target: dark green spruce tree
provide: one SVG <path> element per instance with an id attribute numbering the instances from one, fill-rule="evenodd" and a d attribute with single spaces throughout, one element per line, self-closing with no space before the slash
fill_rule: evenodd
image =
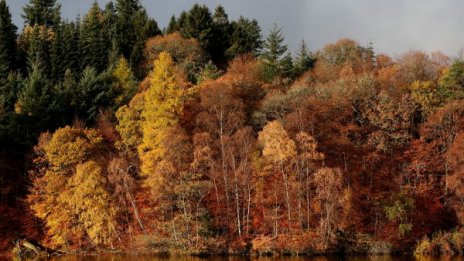
<path id="1" fill-rule="evenodd" d="M 25 21 L 25 23 L 31 26 L 39 25 L 43 25 L 47 27 L 53 27 L 58 26 L 56 18 L 60 13 L 61 7 L 56 0 L 30 0 L 28 4 L 27 3 L 23 9 L 24 13 L 22 16 Z"/>
<path id="2" fill-rule="evenodd" d="M 60 25 L 55 27 L 54 37 L 51 43 L 50 57 L 51 69 L 50 78 L 55 82 L 61 80 L 64 75 L 66 68 L 66 54 L 64 48 L 65 44 L 64 25 Z"/>
<path id="3" fill-rule="evenodd" d="M 60 116 L 58 103 L 50 81 L 43 72 L 40 65 L 32 64 L 28 77 L 24 80 L 22 89 L 19 94 L 18 99 L 15 105 L 15 110 L 18 117 L 21 128 L 27 129 L 26 143 L 33 143 L 40 132 L 47 130 L 52 130 L 60 125 L 61 116 Z"/>
<path id="4" fill-rule="evenodd" d="M 167 27 L 165 28 L 164 33 L 166 34 L 170 34 L 180 30 L 179 29 L 178 24 L 175 16 L 173 14 L 170 19 L 170 21 Z"/>
<path id="5" fill-rule="evenodd" d="M 183 28 L 186 26 L 187 20 L 188 15 L 186 11 L 182 11 L 178 18 L 176 24 L 178 32 L 179 30 L 182 33 Z"/>
<path id="6" fill-rule="evenodd" d="M 161 33 L 156 22 L 148 17 L 146 10 L 142 7 L 139 0 L 117 0 L 115 5 L 116 15 L 116 19 L 114 33 L 114 38 L 121 54 L 129 61 L 131 67 L 136 68 L 139 64 L 142 57 L 144 45 L 148 38 L 157 35 Z"/>
<path id="7" fill-rule="evenodd" d="M 230 60 L 238 55 L 247 54 L 251 54 L 257 56 L 262 48 L 263 40 L 262 42 L 261 29 L 257 21 L 255 19 L 251 20 L 241 17 L 236 21 L 231 22 L 231 31 L 232 29 L 230 46 L 225 53 Z"/>
<path id="8" fill-rule="evenodd" d="M 18 93 L 22 90 L 22 82 L 23 80 L 19 74 L 15 73 L 10 73 L 0 86 L 0 144 L 2 144 L 0 151 L 10 149 L 14 147 L 13 145 L 20 143 L 21 137 L 17 133 L 21 129 L 19 125 L 15 122 L 16 116 L 15 111 L 14 111 Z"/>
<path id="9" fill-rule="evenodd" d="M 63 36 L 63 48 L 62 52 L 64 57 L 63 60 L 63 68 L 65 71 L 68 70 L 75 76 L 80 74 L 81 53 L 79 48 L 80 30 L 79 25 L 74 22 L 67 22 L 63 24 L 62 34 Z"/>
<path id="10" fill-rule="evenodd" d="M 210 11 L 208 7 L 204 5 L 195 4 L 189 11 L 186 16 L 185 21 L 180 23 L 182 24 L 180 28 L 182 35 L 187 38 L 193 38 L 197 40 L 205 51 L 210 54 L 214 54 L 214 38 L 213 19 Z"/>
<path id="11" fill-rule="evenodd" d="M 223 68 L 227 65 L 226 50 L 230 47 L 231 37 L 230 38 L 231 30 L 231 26 L 227 14 L 222 6 L 218 6 L 215 10 L 213 17 L 213 32 L 214 36 L 212 40 L 211 55 L 214 62 L 219 65 Z"/>
<path id="12" fill-rule="evenodd" d="M 284 58 L 288 48 L 284 43 L 284 38 L 281 32 L 281 28 L 274 24 L 267 37 L 263 47 L 263 51 L 261 55 L 261 59 L 264 64 L 264 69 L 265 77 L 269 82 L 273 81 L 275 77 L 283 73 Z M 288 58 L 286 62 L 288 63 Z"/>
<path id="13" fill-rule="evenodd" d="M 42 73 L 46 76 L 50 74 L 51 70 L 51 61 L 50 57 L 51 53 L 51 43 L 48 30 L 42 27 L 38 26 L 34 26 L 32 29 L 31 35 L 29 39 L 29 44 L 28 48 L 26 52 L 27 56 L 27 64 L 30 71 L 33 66 L 39 66 Z"/>
<path id="14" fill-rule="evenodd" d="M 297 77 L 301 75 L 306 71 L 310 69 L 314 66 L 315 60 L 308 47 L 305 41 L 303 40 L 302 40 L 299 46 L 299 48 L 294 59 L 294 67 L 295 77 Z"/>
<path id="15" fill-rule="evenodd" d="M 0 109 L 4 113 L 9 113 L 14 111 L 14 106 L 17 99 L 17 96 L 21 89 L 22 81 L 23 81 L 19 73 L 10 73 L 6 79 L 4 79 L 0 85 Z"/>
<path id="16" fill-rule="evenodd" d="M 71 103 L 75 106 L 74 110 L 77 117 L 87 122 L 94 122 L 96 119 L 101 109 L 109 108 L 113 106 L 114 97 L 117 94 L 113 93 L 112 86 L 113 80 L 111 72 L 106 71 L 102 73 L 98 73 L 94 68 L 86 67 L 83 72 L 79 82 L 77 83 L 76 90 L 72 95 L 72 99 Z M 69 80 L 68 84 L 70 85 L 73 83 Z"/>
<path id="17" fill-rule="evenodd" d="M 12 23 L 11 14 L 5 0 L 0 0 L 0 83 L 7 78 L 10 72 L 16 69 L 16 61 L 17 57 L 16 46 L 16 26 Z"/>
<path id="18" fill-rule="evenodd" d="M 111 47 L 111 40 L 106 29 L 104 19 L 103 21 L 104 14 L 96 1 L 91 8 L 82 21 L 80 28 L 80 34 L 79 45 L 81 53 L 81 69 L 83 70 L 87 67 L 91 67 L 100 72 L 104 71 L 106 69 L 108 62 L 108 54 Z"/>

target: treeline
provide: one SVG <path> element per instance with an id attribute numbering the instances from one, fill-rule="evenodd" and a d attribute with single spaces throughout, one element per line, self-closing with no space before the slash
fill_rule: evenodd
<path id="1" fill-rule="evenodd" d="M 52 249 L 67 251 L 121 249 L 159 252 L 208 253 L 381 253 L 416 249 L 417 255 L 441 252 L 462 253 L 464 244 L 462 199 L 464 195 L 464 142 L 464 60 L 452 59 L 441 53 L 408 52 L 396 58 L 374 52 L 372 45 L 365 47 L 345 38 L 312 54 L 303 41 L 295 56 L 289 53 L 278 25 L 263 38 L 258 22 L 241 17 L 231 22 L 222 6 L 212 12 L 205 6 L 195 5 L 188 11 L 172 17 L 168 27 L 161 31 L 137 0 L 119 0 L 101 9 L 96 3 L 83 18 L 70 22 L 61 20 L 59 6 L 55 1 L 31 0 L 24 10 L 25 27 L 18 36 L 5 2 L 0 0 L 0 89 L 0 213 L 1 249 L 10 248 L 12 239 L 26 239 Z"/>

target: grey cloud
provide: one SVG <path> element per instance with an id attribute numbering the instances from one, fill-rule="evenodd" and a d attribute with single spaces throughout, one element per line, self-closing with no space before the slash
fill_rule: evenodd
<path id="1" fill-rule="evenodd" d="M 295 50 L 301 39 L 305 39 L 313 50 L 319 49 L 326 44 L 345 37 L 354 39 L 364 46 L 372 40 L 376 51 L 395 55 L 411 49 L 428 51 L 441 50 L 449 55 L 455 55 L 464 45 L 464 36 L 461 32 L 461 27 L 464 23 L 464 17 L 461 12 L 464 8 L 464 1 L 460 0 L 196 0 L 142 0 L 150 15 L 156 19 L 161 27 L 165 27 L 172 14 L 178 14 L 183 10 L 188 9 L 195 3 L 205 4 L 213 9 L 220 4 L 224 6 L 231 19 L 235 19 L 242 15 L 249 18 L 257 18 L 265 35 L 275 22 L 282 28 L 290 49 Z M 64 18 L 74 19 L 79 14 L 84 14 L 95 0 L 61 0 Z M 28 0 L 7 0 L 13 14 L 15 23 L 22 27 L 22 20 L 20 16 L 23 6 Z M 109 0 L 99 0 L 100 5 L 106 4 Z"/>

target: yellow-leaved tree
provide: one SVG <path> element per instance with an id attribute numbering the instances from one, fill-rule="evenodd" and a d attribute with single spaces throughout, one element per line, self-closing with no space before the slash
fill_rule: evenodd
<path id="1" fill-rule="evenodd" d="M 291 160 L 296 157 L 297 152 L 295 143 L 288 135 L 282 124 L 278 121 L 274 121 L 267 124 L 259 134 L 258 140 L 262 147 L 262 153 L 267 162 L 270 163 L 270 168 L 276 175 L 281 174 L 283 179 L 284 186 L 288 227 L 292 222 L 292 216 L 289 180 L 289 172 L 288 168 Z M 278 191 L 281 188 L 277 188 L 278 184 L 277 177 L 275 179 L 275 199 L 276 203 L 275 208 L 278 209 Z M 278 218 L 275 214 L 275 220 L 274 235 L 278 236 Z"/>
<path id="2" fill-rule="evenodd" d="M 143 109 L 141 115 L 141 128 L 143 136 L 142 142 L 138 148 L 139 155 L 141 162 L 141 173 L 146 179 L 146 185 L 151 188 L 155 188 L 157 179 L 156 174 L 159 168 L 163 168 L 170 164 L 159 164 L 163 161 L 163 157 L 166 153 L 166 147 L 164 145 L 168 136 L 172 129 L 178 126 L 179 119 L 183 111 L 183 101 L 184 91 L 176 81 L 176 70 L 175 65 L 170 55 L 166 52 L 162 52 L 154 63 L 154 68 L 151 74 L 150 87 L 145 94 Z"/>
<path id="3" fill-rule="evenodd" d="M 76 173 L 68 182 L 68 193 L 62 194 L 66 196 L 62 200 L 67 202 L 71 208 L 73 213 L 78 219 L 80 225 L 94 245 L 111 245 L 111 241 L 112 235 L 118 235 L 115 228 L 116 220 L 116 210 L 111 205 L 111 198 L 109 193 L 106 188 L 107 181 L 104 175 L 102 168 L 97 162 L 91 160 L 76 166 Z"/>
<path id="4" fill-rule="evenodd" d="M 118 106 L 120 106 L 127 103 L 137 91 L 138 84 L 132 71 L 127 61 L 124 57 L 121 57 L 118 62 L 113 72 L 113 76 L 115 80 L 113 84 L 114 91 L 119 95 L 116 97 L 115 104 Z"/>
<path id="5" fill-rule="evenodd" d="M 142 143 L 141 114 L 144 107 L 144 91 L 143 93 L 139 93 L 134 96 L 128 105 L 125 105 L 119 108 L 116 113 L 116 117 L 118 121 L 116 128 L 122 140 L 116 142 L 116 146 L 123 155 L 127 156 L 131 159 L 137 158 L 138 155 L 137 150 L 141 143 Z"/>
<path id="6" fill-rule="evenodd" d="M 183 88 L 174 63 L 170 55 L 166 52 L 161 52 L 154 64 L 154 68 L 150 76 L 150 86 L 144 94 L 143 108 L 140 115 L 141 119 L 140 124 L 142 136 L 141 144 L 137 147 L 141 164 L 141 176 L 145 178 L 143 184 L 151 190 L 153 196 L 151 200 L 155 207 L 152 210 L 156 216 L 154 220 L 155 226 L 149 227 L 159 231 L 154 238 L 158 241 L 176 248 L 187 249 L 194 247 L 198 249 L 203 244 L 200 232 L 205 230 L 207 223 L 203 221 L 207 215 L 206 210 L 201 205 L 202 200 L 208 192 L 209 184 L 201 173 L 191 169 L 192 156 L 193 150 L 190 138 L 182 127 L 180 122 L 183 112 L 186 93 Z M 165 235 L 161 237 L 157 235 Z"/>
<path id="7" fill-rule="evenodd" d="M 441 97 L 439 87 L 431 81 L 415 81 L 410 86 L 412 97 L 419 105 L 420 103 L 424 116 L 429 115 L 434 109 L 440 106 L 443 101 L 443 97 Z"/>
<path id="8" fill-rule="evenodd" d="M 28 201 L 36 216 L 44 221 L 47 236 L 44 241 L 45 245 L 52 248 L 70 248 L 81 247 L 85 245 L 103 247 L 113 246 L 112 239 L 117 237 L 115 226 L 116 209 L 111 207 L 111 196 L 108 190 L 106 173 L 103 169 L 104 162 L 97 163 L 95 159 L 101 159 L 101 153 L 105 151 L 104 140 L 96 130 L 75 128 L 68 126 L 57 130 L 53 135 L 48 134 L 42 135 L 38 145 L 35 149 L 37 157 L 34 162 L 37 166 L 36 170 L 31 172 L 32 185 Z"/>

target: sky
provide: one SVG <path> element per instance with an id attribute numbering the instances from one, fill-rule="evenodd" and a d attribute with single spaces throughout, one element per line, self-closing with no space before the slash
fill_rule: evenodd
<path id="1" fill-rule="evenodd" d="M 194 3 L 205 4 L 212 10 L 218 5 L 223 5 L 230 19 L 236 19 L 241 15 L 250 18 L 257 19 L 262 29 L 262 34 L 266 35 L 275 23 L 282 28 L 286 43 L 290 50 L 296 50 L 302 39 L 306 41 L 312 51 L 318 50 L 327 44 L 342 38 L 350 38 L 365 46 L 372 42 L 376 53 L 385 53 L 395 57 L 408 50 L 420 50 L 428 52 L 439 50 L 450 56 L 456 56 L 464 46 L 464 33 L 462 29 L 464 22 L 464 16 L 462 12 L 464 5 L 464 0 L 141 0 L 151 17 L 155 18 L 161 28 L 165 27 L 173 14 L 178 15 L 181 11 L 189 9 Z M 63 17 L 69 19 L 85 14 L 95 0 L 61 0 Z M 15 24 L 22 29 L 23 23 L 21 16 L 22 8 L 29 0 L 6 0 L 12 13 Z M 102 7 L 110 0 L 98 0 Z"/>

